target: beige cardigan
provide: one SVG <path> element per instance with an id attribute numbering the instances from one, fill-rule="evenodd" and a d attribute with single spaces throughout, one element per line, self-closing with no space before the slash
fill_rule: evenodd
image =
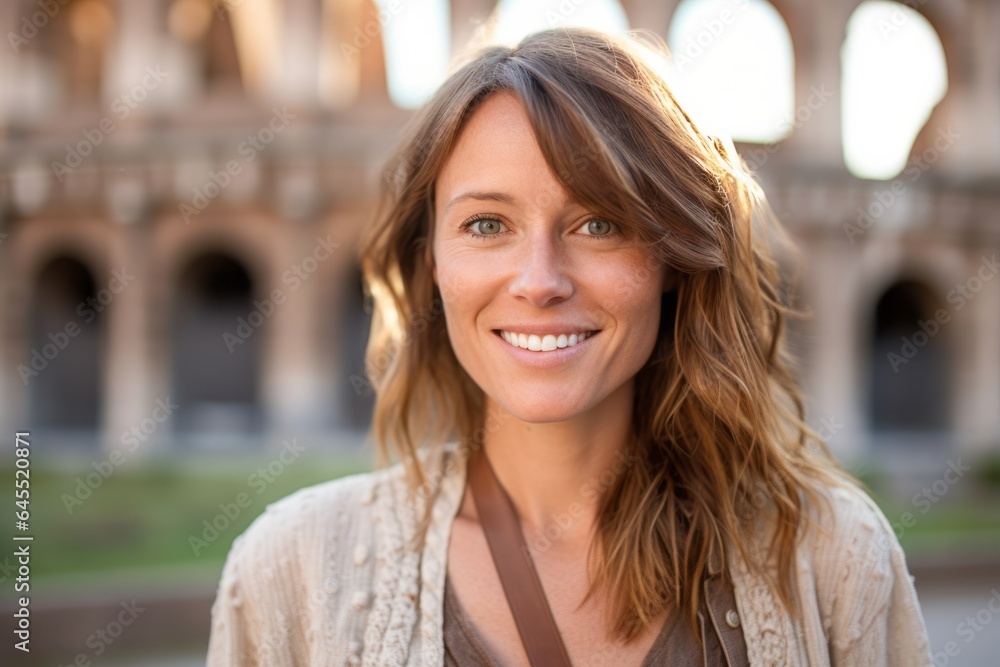
<path id="1" fill-rule="evenodd" d="M 404 540 L 423 511 L 423 498 L 408 500 L 402 463 L 380 471 L 357 474 L 304 488 L 272 504 L 232 543 L 213 605 L 207 667 L 258 665 L 265 667 L 356 665 L 440 667 L 443 663 L 443 596 L 450 529 L 465 487 L 466 458 L 455 442 L 420 453 L 440 491 L 434 499 L 433 518 L 422 554 L 406 550 Z M 933 664 L 924 623 L 901 547 L 883 513 L 863 491 L 828 490 L 836 517 L 810 509 L 828 531 L 809 530 L 797 558 L 798 601 L 804 610 L 802 620 L 792 620 L 765 583 L 731 553 L 728 559 L 751 666 L 865 667 L 891 665 L 911 667 Z M 756 520 L 763 527 L 763 510 Z"/>

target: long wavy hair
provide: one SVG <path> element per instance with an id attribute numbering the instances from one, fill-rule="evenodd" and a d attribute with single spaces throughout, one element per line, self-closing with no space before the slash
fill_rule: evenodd
<path id="1" fill-rule="evenodd" d="M 514 47 L 484 48 L 456 66 L 436 93 L 413 117 L 383 174 L 381 207 L 359 250 L 366 291 L 375 304 L 365 367 L 376 393 L 372 430 L 379 468 L 391 465 L 394 456 L 403 461 L 423 537 L 438 486 L 417 451 L 458 439 L 467 454 L 482 444 L 487 432 L 483 393 L 461 366 L 449 344 L 439 287 L 431 277 L 435 182 L 469 115 L 490 95 L 505 90 L 521 100 L 548 165 L 573 199 L 593 212 L 626 226 L 655 259 L 680 272 L 676 288 L 664 295 L 659 334 L 653 353 L 636 378 L 632 452 L 638 461 L 599 494 L 597 538 L 588 555 L 592 580 L 585 601 L 602 587 L 607 592 L 609 633 L 628 642 L 666 610 L 679 608 L 693 627 L 710 563 L 731 546 L 768 581 L 790 613 L 794 613 L 794 553 L 807 517 L 805 499 L 823 500 L 815 487 L 850 480 L 805 420 L 803 402 L 784 341 L 785 317 L 804 315 L 791 304 L 790 285 L 782 280 L 772 244 L 794 256 L 794 249 L 734 145 L 706 135 L 680 107 L 655 63 L 669 55 L 662 38 L 640 30 L 617 36 L 580 28 L 559 28 L 531 34 Z M 763 538 L 749 527 L 765 507 L 774 515 L 765 558 L 777 557 L 777 568 L 767 568 L 754 549 Z"/>

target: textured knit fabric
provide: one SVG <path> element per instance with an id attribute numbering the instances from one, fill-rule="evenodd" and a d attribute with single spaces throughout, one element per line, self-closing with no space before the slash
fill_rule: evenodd
<path id="1" fill-rule="evenodd" d="M 466 481 L 466 458 L 455 442 L 419 453 L 438 492 L 431 495 L 433 517 L 422 553 L 405 547 L 425 506 L 425 498 L 408 494 L 402 464 L 306 487 L 272 504 L 234 541 L 225 564 L 213 608 L 207 667 L 238 665 L 273 667 L 316 665 L 414 666 L 437 667 L 444 665 L 443 613 L 447 550 L 452 522 L 458 511 Z M 933 665 L 925 627 L 902 550 L 886 518 L 862 490 L 825 489 L 834 511 L 830 514 L 810 505 L 806 509 L 817 525 L 808 529 L 796 555 L 796 603 L 803 613 L 793 619 L 764 580 L 730 550 L 727 560 L 751 665 L 782 667 L 916 666 Z M 751 520 L 763 547 L 770 522 L 768 508 L 763 502 Z"/>

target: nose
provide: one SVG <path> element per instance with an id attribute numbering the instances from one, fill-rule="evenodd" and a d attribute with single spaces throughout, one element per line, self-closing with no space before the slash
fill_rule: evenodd
<path id="1" fill-rule="evenodd" d="M 527 240 L 513 268 L 515 275 L 509 286 L 509 291 L 512 296 L 522 299 L 536 306 L 541 307 L 564 300 L 570 297 L 573 291 L 573 283 L 565 268 L 567 259 L 562 242 L 553 238 L 548 231 L 540 231 Z"/>

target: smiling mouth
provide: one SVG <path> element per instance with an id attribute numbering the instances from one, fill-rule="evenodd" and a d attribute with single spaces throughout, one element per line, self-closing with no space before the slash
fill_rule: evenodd
<path id="1" fill-rule="evenodd" d="M 572 347 L 600 332 L 600 330 L 594 330 L 570 334 L 561 334 L 557 335 L 549 334 L 544 335 L 524 334 L 499 330 L 492 331 L 510 345 L 523 349 L 532 351 L 545 352 Z"/>

